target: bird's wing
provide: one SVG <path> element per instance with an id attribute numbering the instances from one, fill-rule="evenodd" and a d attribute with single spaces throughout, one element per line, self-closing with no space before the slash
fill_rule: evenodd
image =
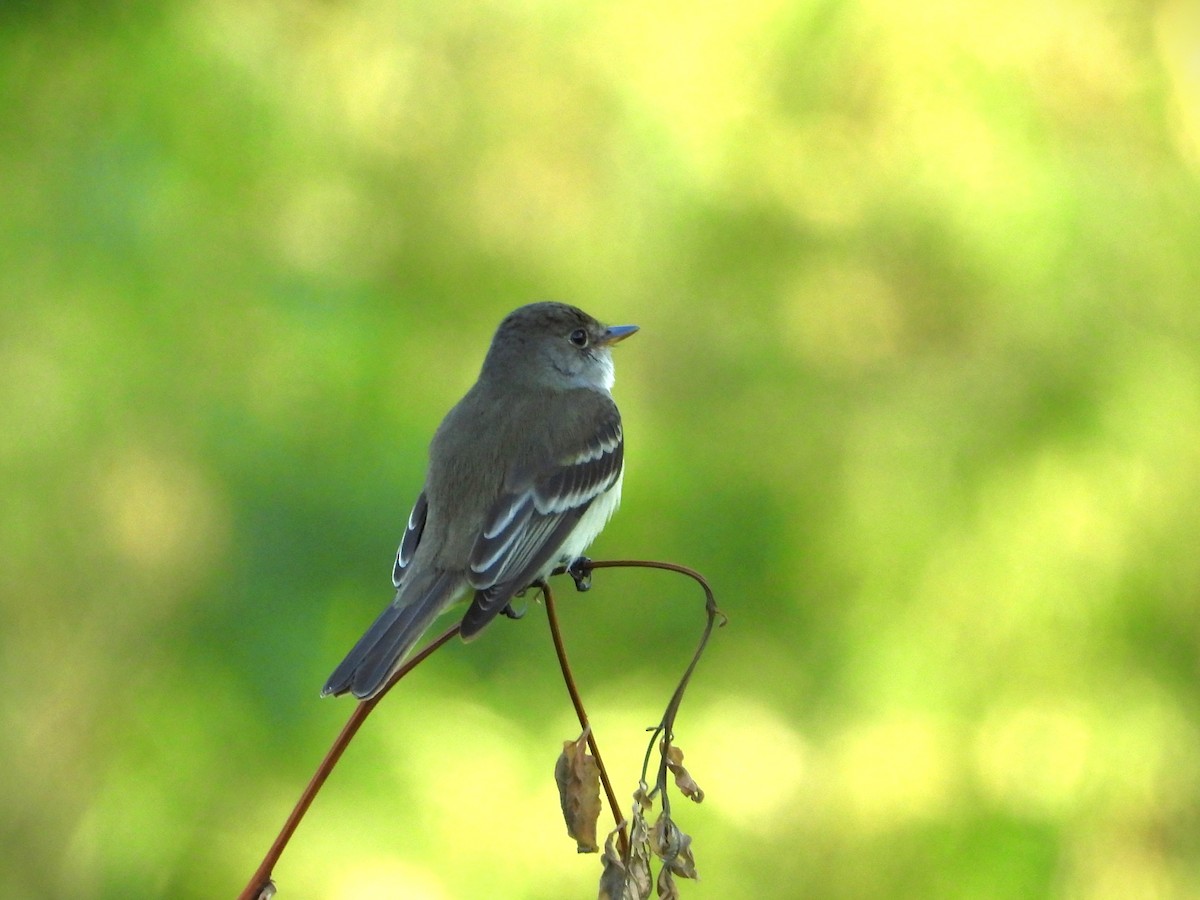
<path id="1" fill-rule="evenodd" d="M 399 588 L 404 578 L 408 566 L 419 542 L 425 525 L 428 509 L 425 493 L 423 491 L 417 499 L 408 519 L 406 529 L 398 549 L 393 569 L 392 578 L 395 587 Z"/>
<path id="2" fill-rule="evenodd" d="M 482 534 L 475 542 L 469 560 L 468 580 L 477 592 L 462 621 L 462 637 L 472 637 L 504 608 L 514 595 L 530 586 L 545 570 L 593 501 L 613 487 L 620 478 L 623 462 L 623 434 L 616 406 L 597 426 L 586 444 L 519 479 L 498 498 L 487 516 Z"/>

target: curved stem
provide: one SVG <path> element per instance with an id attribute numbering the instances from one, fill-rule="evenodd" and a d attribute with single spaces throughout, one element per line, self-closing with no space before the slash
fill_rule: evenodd
<path id="1" fill-rule="evenodd" d="M 715 627 L 723 627 L 728 621 L 717 605 L 713 591 L 705 578 L 695 570 L 679 564 L 659 561 L 641 560 L 592 561 L 585 568 L 635 567 L 665 570 L 685 575 L 698 583 L 705 593 L 707 621 L 698 645 L 666 708 L 659 724 L 651 729 L 652 733 L 643 762 L 642 781 L 645 782 L 650 759 L 656 741 L 661 734 L 660 759 L 654 788 L 650 792 L 650 796 L 661 793 L 665 812 L 669 810 L 669 799 L 666 791 L 668 750 L 672 744 L 674 723 L 686 689 Z"/>
<path id="2" fill-rule="evenodd" d="M 327 752 L 255 873 L 238 896 L 238 900 L 264 900 L 274 894 L 272 873 L 297 828 L 347 747 L 368 716 L 393 686 L 461 630 L 457 623 L 431 641 L 419 652 L 403 664 L 375 696 L 358 704 Z M 723 626 L 727 620 L 718 608 L 712 591 L 703 576 L 688 567 L 668 562 L 641 560 L 587 561 L 582 569 L 629 567 L 651 568 L 677 572 L 695 580 L 705 590 L 708 621 L 699 645 L 658 726 L 654 728 L 651 743 L 662 733 L 664 740 L 656 790 L 666 787 L 666 752 L 672 738 L 673 723 L 687 685 L 715 625 Z M 606 795 L 618 827 L 623 855 L 628 852 L 628 837 L 619 814 L 619 805 L 606 772 L 566 655 L 551 591 L 546 583 L 542 583 L 552 636 L 564 679 L 582 729 L 587 733 L 589 748 L 597 763 Z M 643 781 L 649 764 L 649 749 L 643 767 Z"/>

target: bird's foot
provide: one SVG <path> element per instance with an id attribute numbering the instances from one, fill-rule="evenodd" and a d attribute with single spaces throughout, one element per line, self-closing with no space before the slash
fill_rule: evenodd
<path id="1" fill-rule="evenodd" d="M 592 578 L 591 559 L 580 555 L 565 568 L 565 572 L 573 579 L 578 592 L 587 592 L 592 586 Z"/>
<path id="2" fill-rule="evenodd" d="M 511 601 L 500 611 L 500 614 L 512 620 L 518 620 L 524 617 L 527 611 L 524 607 L 518 611 L 518 610 L 514 608 Z"/>

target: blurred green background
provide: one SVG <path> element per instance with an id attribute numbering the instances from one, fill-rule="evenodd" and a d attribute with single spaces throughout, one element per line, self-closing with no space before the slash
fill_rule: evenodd
<path id="1" fill-rule="evenodd" d="M 616 353 L 629 460 L 623 509 L 593 549 L 596 556 L 674 559 L 708 574 L 730 619 L 698 671 L 676 733 L 708 800 L 676 807 L 704 880 L 683 893 L 698 898 L 1176 898 L 1200 896 L 1200 14 L 1191 0 L 979 4 L 860 2 L 397 3 L 380 0 L 213 0 L 189 3 L 5 3 L 0 9 L 0 539 L 1 545 L 0 894 L 7 898 L 232 897 L 246 881 L 351 705 L 317 698 L 328 673 L 390 596 L 389 569 L 437 421 L 473 379 L 492 331 L 505 312 L 531 299 L 560 298 L 643 331 Z M 565 836 L 551 772 L 562 741 L 577 733 L 538 607 L 522 623 L 499 621 L 472 645 L 452 644 L 387 699 L 349 750 L 276 871 L 281 898 L 593 897 L 600 866 Z M 667 574 L 601 572 L 590 595 L 560 592 L 567 642 L 622 799 L 634 789 L 647 727 L 656 721 L 703 623 L 699 593 Z"/>

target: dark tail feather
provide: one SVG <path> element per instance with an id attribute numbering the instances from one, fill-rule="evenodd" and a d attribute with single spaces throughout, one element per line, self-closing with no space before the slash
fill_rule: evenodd
<path id="1" fill-rule="evenodd" d="M 367 699 L 379 691 L 437 617 L 446 609 L 464 586 L 461 578 L 442 572 L 417 596 L 413 596 L 415 585 L 406 584 L 402 591 L 408 598 L 397 597 L 379 616 L 330 676 L 322 691 L 322 696 L 339 695 L 350 692 L 359 699 Z"/>

